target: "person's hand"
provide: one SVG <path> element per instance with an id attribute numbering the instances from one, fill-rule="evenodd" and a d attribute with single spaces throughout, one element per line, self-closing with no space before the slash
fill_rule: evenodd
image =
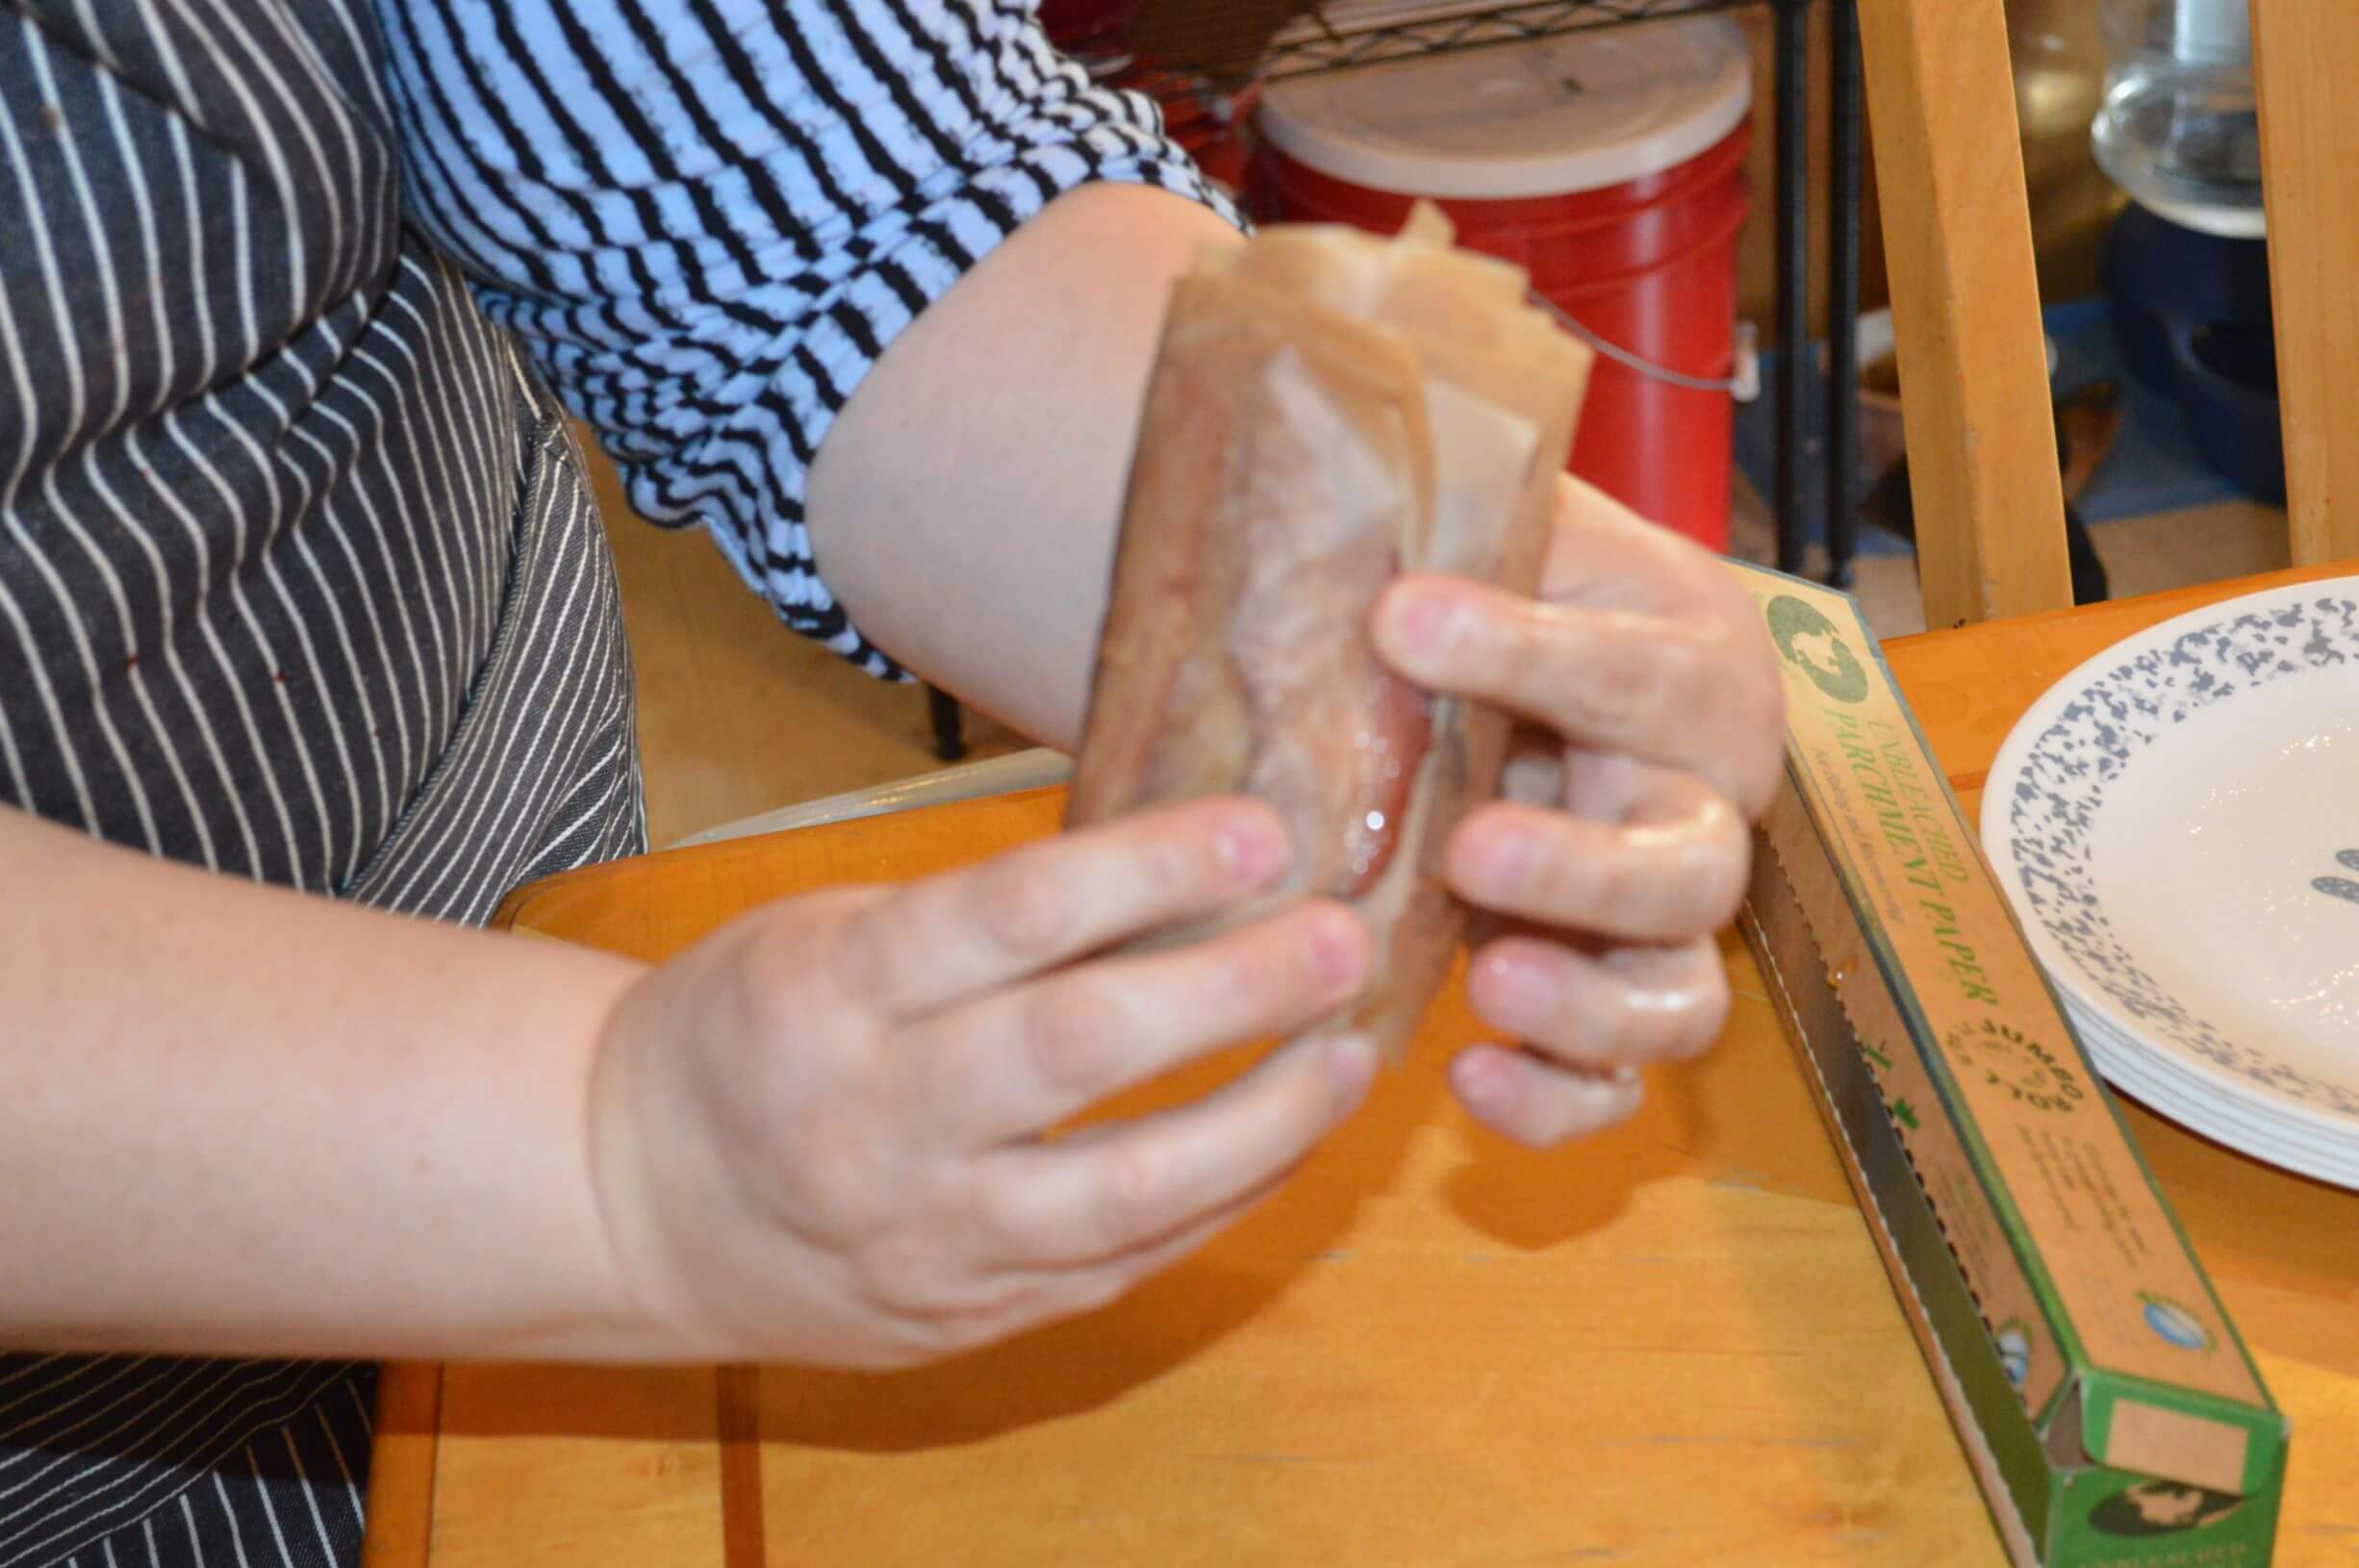
<path id="1" fill-rule="evenodd" d="M 1749 822 L 1767 807 L 1782 766 L 1783 695 L 1773 651 L 1752 605 L 1729 570 L 1701 547 L 1643 521 L 1592 488 L 1566 478 L 1537 598 L 1526 599 L 1459 578 L 1406 578 L 1378 607 L 1378 646 L 1408 679 L 1509 709 L 1533 725 L 1510 763 L 1506 799 L 1471 811 L 1447 847 L 1447 877 L 1461 898 L 1524 928 L 1478 948 L 1468 980 L 1476 1012 L 1524 1048 L 1474 1047 L 1452 1064 L 1453 1089 L 1475 1117 L 1509 1136 L 1543 1147 L 1603 1129 L 1630 1115 L 1640 1100 L 1639 1067 L 1699 1054 L 1723 1027 L 1730 999 L 1713 935 L 1735 915 L 1750 870 Z"/>
<path id="2" fill-rule="evenodd" d="M 1357 995 L 1367 979 L 1368 933 L 1341 905 L 1308 901 L 1190 948 L 1092 961 L 1088 955 L 1151 929 L 1233 910 L 1279 875 L 1289 853 L 1284 827 L 1265 807 L 1234 800 L 1198 802 L 1064 836 L 904 888 L 850 888 L 780 902 L 736 923 L 641 980 L 617 1008 L 599 1050 L 592 1104 L 594 1171 L 619 1268 L 632 1293 L 698 1356 L 881 1368 L 950 1353 L 1102 1304 L 1205 1242 L 1262 1197 L 1359 1103 L 1374 1071 L 1369 1042 L 1356 1038 L 1296 1040 L 1198 1102 L 1139 1119 L 1042 1137 L 1109 1095 L 1233 1043 L 1294 1032 Z"/>

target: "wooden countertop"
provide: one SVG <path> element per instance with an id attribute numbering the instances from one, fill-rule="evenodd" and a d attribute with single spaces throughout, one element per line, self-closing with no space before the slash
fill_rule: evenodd
<path id="1" fill-rule="evenodd" d="M 1655 1075 L 1645 1110 L 1608 1137 L 1543 1155 L 1478 1131 L 1447 1099 L 1440 1069 L 1478 1029 L 1456 987 L 1437 1003 L 1410 1067 L 1381 1081 L 1366 1109 L 1277 1200 L 1205 1252 L 1109 1310 L 942 1366 L 884 1378 L 747 1369 L 389 1368 L 370 1500 L 369 1568 L 650 1565 L 1240 1564 L 2001 1564 L 2003 1554 L 1749 957 L 1733 939 L 1725 947 L 1738 999 L 1727 1037 L 1701 1064 Z M 2295 1429 L 2277 1561 L 2292 1568 L 2359 1563 L 2359 1197 L 2247 1161 L 2131 1107 L 2130 1123 Z M 754 902 L 838 881 L 917 876 L 1053 830 L 1059 797 L 1042 791 L 659 855 L 550 879 L 510 901 L 517 928 L 658 958 Z M 2327 571 L 2293 572 L 1896 642 L 1887 655 L 1968 812 L 2011 722 L 2050 682 L 2114 640 L 2203 601 Z M 1203 1072 L 1157 1087 L 1155 1100 L 1202 1087 Z"/>

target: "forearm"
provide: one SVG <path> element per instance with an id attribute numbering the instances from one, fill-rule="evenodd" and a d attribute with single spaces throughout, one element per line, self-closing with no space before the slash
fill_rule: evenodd
<path id="1" fill-rule="evenodd" d="M 1171 283 L 1202 246 L 1240 243 L 1234 230 L 1203 206 L 1150 188 L 1099 186 L 1065 196 L 979 265 L 890 347 L 840 417 L 813 469 L 809 527 L 820 569 L 870 638 L 915 670 L 1049 745 L 1069 747 L 1078 736 L 1133 439 Z"/>
<path id="2" fill-rule="evenodd" d="M 609 1010 L 639 969 L 601 955 L 363 911 L 170 866 L 0 809 L 0 1344 L 13 1348 L 435 1356 L 637 1355 L 662 1348 L 616 1276 L 590 1176 L 586 1106 L 594 1046 Z"/>

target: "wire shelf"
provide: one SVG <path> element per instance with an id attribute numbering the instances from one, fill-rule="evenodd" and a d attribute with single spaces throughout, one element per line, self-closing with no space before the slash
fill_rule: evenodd
<path id="1" fill-rule="evenodd" d="M 1518 43 L 1636 22 L 1731 9 L 1744 0 L 1546 0 L 1542 3 L 1420 8 L 1420 15 L 1381 19 L 1350 13 L 1379 11 L 1369 6 L 1321 6 L 1273 38 L 1263 73 L 1265 80 L 1281 80 L 1413 58 Z"/>
<path id="2" fill-rule="evenodd" d="M 1208 19 L 1197 9 L 1183 31 L 1184 44 L 1164 50 L 1165 63 L 1231 90 L 1251 81 L 1276 82 L 1436 55 L 1498 47 L 1633 23 L 1736 9 L 1758 0 L 1331 0 L 1311 7 L 1288 6 L 1275 17 L 1267 4 L 1228 7 L 1230 20 Z"/>

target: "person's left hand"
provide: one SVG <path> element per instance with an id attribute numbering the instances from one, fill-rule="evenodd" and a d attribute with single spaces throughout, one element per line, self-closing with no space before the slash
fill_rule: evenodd
<path id="1" fill-rule="evenodd" d="M 1782 761 L 1783 692 L 1768 636 L 1734 575 L 1710 553 L 1567 477 L 1537 597 L 1527 599 L 1460 578 L 1408 577 L 1389 590 L 1375 619 L 1378 648 L 1404 675 L 1429 688 L 1500 705 L 1533 724 L 1510 764 L 1506 798 L 1470 811 L 1447 846 L 1447 878 L 1459 897 L 1524 928 L 1480 946 L 1468 980 L 1477 1014 L 1523 1047 L 1476 1046 L 1452 1064 L 1452 1087 L 1475 1118 L 1516 1140 L 1543 1147 L 1605 1129 L 1632 1114 L 1641 1098 L 1638 1067 L 1693 1057 L 1719 1036 L 1730 1001 L 1714 934 L 1734 917 L 1750 873 L 1749 823 L 1768 806 Z"/>

